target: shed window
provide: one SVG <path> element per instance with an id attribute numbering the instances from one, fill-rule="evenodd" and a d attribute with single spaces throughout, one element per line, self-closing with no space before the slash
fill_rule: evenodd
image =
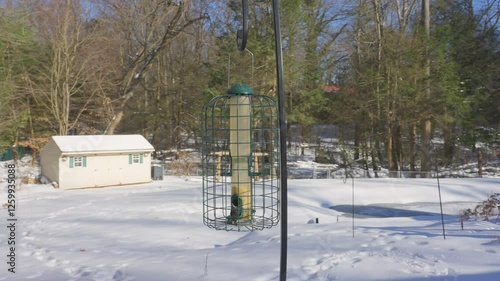
<path id="1" fill-rule="evenodd" d="M 129 154 L 129 164 L 142 164 L 143 162 L 143 155 L 141 154 Z"/>
<path id="2" fill-rule="evenodd" d="M 74 166 L 77 167 L 82 167 L 83 165 L 82 157 L 75 157 L 74 162 Z"/>
<path id="3" fill-rule="evenodd" d="M 70 161 L 69 164 L 70 168 L 81 167 L 86 167 L 86 156 L 79 156 L 75 157 L 70 157 Z"/>
<path id="4" fill-rule="evenodd" d="M 133 163 L 139 163 L 140 159 L 139 158 L 139 154 L 133 154 Z"/>

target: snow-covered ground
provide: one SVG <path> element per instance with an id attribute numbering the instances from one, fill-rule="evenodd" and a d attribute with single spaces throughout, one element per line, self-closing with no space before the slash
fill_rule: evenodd
<path id="1" fill-rule="evenodd" d="M 259 281 L 279 280 L 280 226 L 259 232 L 244 233 L 217 231 L 202 225 L 201 178 L 166 177 L 163 181 L 154 181 L 149 184 L 67 191 L 55 189 L 49 185 L 24 185 L 16 193 L 18 203 L 16 207 L 16 273 L 8 272 L 7 256 L 8 252 L 7 210 L 5 205 L 0 208 L 0 254 L 3 258 L 0 269 L 0 280 L 30 280 L 65 281 L 69 280 L 122 281 L 128 280 L 147 281 L 222 281 L 226 280 Z M 500 192 L 500 179 L 440 179 L 445 215 L 446 239 L 443 239 L 436 179 L 354 179 L 354 197 L 355 211 L 354 228 L 351 214 L 332 210 L 332 206 L 352 210 L 353 181 L 338 179 L 289 180 L 288 281 L 319 280 L 393 280 L 408 281 L 423 280 L 500 281 L 500 225 L 493 221 L 466 221 L 462 230 L 457 215 L 463 208 L 471 208 L 494 192 Z M 6 174 L 4 169 L 1 174 L 0 204 L 7 202 Z M 404 210 L 422 211 L 427 213 L 408 212 Z M 320 224 L 312 223 L 317 217 Z"/>

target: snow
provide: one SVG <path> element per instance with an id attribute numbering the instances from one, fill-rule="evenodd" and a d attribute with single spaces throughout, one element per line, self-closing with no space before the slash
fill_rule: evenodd
<path id="1" fill-rule="evenodd" d="M 69 136 L 53 136 L 52 138 L 62 152 L 92 152 L 115 151 L 123 151 L 140 150 L 153 151 L 154 149 L 152 145 L 141 135 L 73 135 Z"/>
<path id="2" fill-rule="evenodd" d="M 201 178 L 166 177 L 162 180 L 145 184 L 94 189 L 58 190 L 47 184 L 22 185 L 17 192 L 16 274 L 8 272 L 6 263 L 7 247 L 7 210 L 4 205 L 0 210 L 0 249 L 3 259 L 0 280 L 68 280 L 123 281 L 127 280 L 148 281 L 204 281 L 247 280 L 264 281 L 279 280 L 280 252 L 280 226 L 264 231 L 245 233 L 217 231 L 202 225 Z M 289 180 L 288 281 L 319 280 L 387 280 L 410 281 L 423 280 L 500 281 L 500 225 L 494 221 L 465 221 L 463 231 L 457 216 L 461 209 L 473 207 L 494 192 L 500 192 L 500 179 L 439 179 L 444 204 L 446 239 L 443 240 L 437 183 L 436 179 L 337 179 Z M 351 214 L 334 211 L 331 206 L 352 206 L 353 184 L 355 211 L 374 216 L 355 217 L 353 225 Z M 7 201 L 7 189 L 5 164 L 0 163 L 0 204 Z M 388 214 L 399 212 L 403 217 L 377 217 L 379 210 Z M 427 213 L 410 217 L 400 210 L 414 210 Z M 320 224 L 312 223 L 317 217 Z"/>

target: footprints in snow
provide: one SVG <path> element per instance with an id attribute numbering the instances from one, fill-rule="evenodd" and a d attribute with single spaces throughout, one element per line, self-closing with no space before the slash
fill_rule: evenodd
<path id="1" fill-rule="evenodd" d="M 71 281 L 83 280 L 104 281 L 130 281 L 135 279 L 135 277 L 127 274 L 123 269 L 129 264 L 116 264 L 112 266 L 109 266 L 102 264 L 92 267 L 93 266 L 77 266 L 68 260 L 63 260 L 56 258 L 57 253 L 43 247 L 36 247 L 29 243 L 24 243 L 20 245 L 24 251 L 20 254 L 26 257 L 30 256 L 39 261 L 40 263 L 49 268 L 59 268 L 69 276 Z M 38 280 L 44 275 L 43 267 L 36 266 L 37 271 L 26 276 L 27 279 L 32 280 Z M 29 232 L 23 234 L 26 236 Z"/>
<path id="2" fill-rule="evenodd" d="M 431 256 L 425 256 L 421 254 L 402 251 L 396 248 L 385 251 L 349 251 L 341 253 L 334 253 L 326 254 L 317 259 L 313 258 L 305 259 L 299 271 L 308 276 L 301 276 L 305 280 L 336 280 L 337 277 L 333 274 L 341 275 L 344 270 L 350 268 L 363 267 L 363 260 L 370 266 L 374 263 L 379 264 L 387 264 L 402 272 L 412 275 L 430 274 L 437 276 L 450 275 L 450 272 L 456 273 L 453 269 L 447 268 L 441 259 Z M 392 251 L 398 251 L 397 255 Z"/>
<path id="3" fill-rule="evenodd" d="M 352 268 L 356 268 L 371 267 L 375 264 L 379 264 L 390 265 L 395 270 L 406 273 L 410 276 L 456 276 L 457 274 L 454 269 L 447 267 L 446 263 L 442 260 L 443 256 L 435 256 L 424 251 L 419 251 L 420 247 L 427 247 L 432 246 L 431 241 L 426 241 L 427 237 L 412 237 L 411 242 L 405 242 L 410 237 L 397 234 L 389 234 L 382 232 L 373 232 L 371 237 L 362 244 L 360 251 L 344 251 L 337 249 L 323 247 L 322 249 L 331 252 L 318 258 L 309 258 L 303 261 L 301 267 L 296 269 L 295 274 L 302 280 L 332 280 L 343 279 L 342 275 L 347 272 L 352 272 Z M 371 230 L 363 230 L 367 233 Z M 408 248 L 407 245 L 415 245 Z"/>

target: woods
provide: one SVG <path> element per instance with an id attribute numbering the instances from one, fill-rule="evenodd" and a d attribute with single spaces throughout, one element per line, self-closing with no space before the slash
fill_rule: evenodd
<path id="1" fill-rule="evenodd" d="M 238 53 L 235 40 L 240 21 L 240 1 L 164 0 L 0 0 L 0 150 L 22 145 L 37 150 L 51 135 L 140 133 L 150 140 L 156 149 L 179 149 L 196 146 L 199 135 L 199 116 L 203 103 L 209 98 L 226 92 L 230 84 L 247 83 L 258 93 L 276 97 L 271 1 L 249 1 L 250 19 L 247 52 Z M 451 1 L 411 0 L 283 0 L 282 5 L 283 48 L 288 126 L 300 129 L 300 141 L 314 143 L 314 125 L 334 125 L 340 128 L 354 128 L 353 136 L 339 139 L 338 145 L 349 147 L 351 160 L 376 171 L 382 166 L 394 171 L 431 171 L 435 161 L 444 166 L 459 162 L 458 146 L 479 154 L 483 149 L 498 150 L 500 143 L 500 39 L 499 34 L 500 0 L 455 0 Z"/>

